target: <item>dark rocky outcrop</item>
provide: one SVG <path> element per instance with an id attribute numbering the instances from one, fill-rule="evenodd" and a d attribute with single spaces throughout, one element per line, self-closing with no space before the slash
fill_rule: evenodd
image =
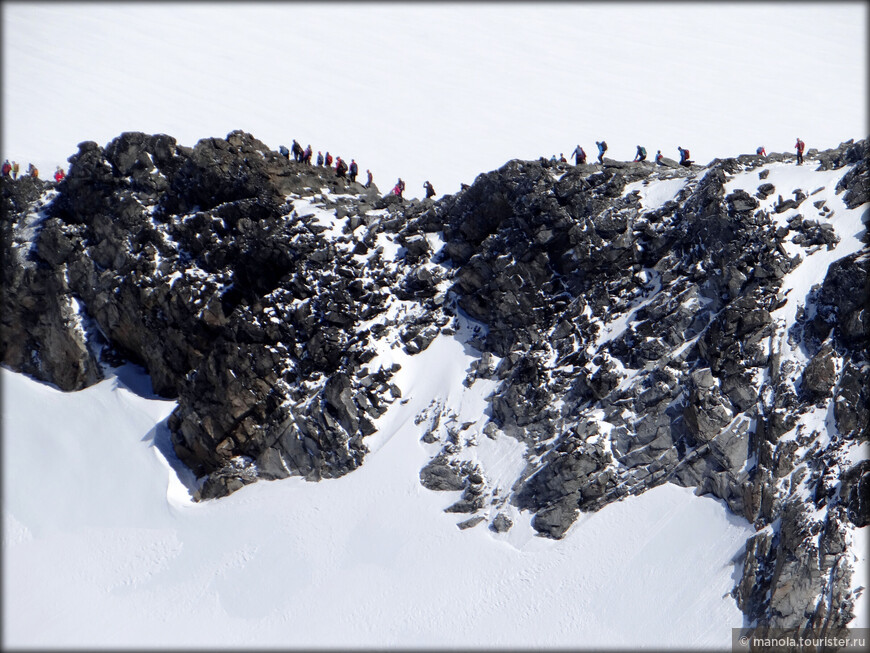
<path id="1" fill-rule="evenodd" d="M 94 383 L 112 366 L 130 360 L 146 367 L 156 391 L 179 402 L 168 423 L 175 452 L 200 477 L 197 499 L 221 497 L 253 482 L 297 475 L 312 480 L 341 476 L 363 465 L 378 418 L 403 397 L 393 378 L 399 367 L 373 365 L 379 347 L 397 347 L 413 357 L 472 318 L 478 323 L 465 345 L 477 353 L 464 385 L 483 379 L 496 386 L 482 427 L 460 422 L 445 406 L 433 405 L 417 420 L 432 459 L 420 470 L 420 484 L 431 490 L 457 493 L 447 512 L 461 515 L 460 530 L 488 521 L 491 531 L 505 533 L 518 509 L 533 512 L 532 527 L 543 536 L 561 539 L 580 515 L 669 481 L 716 496 L 758 529 L 747 543 L 734 596 L 750 622 L 765 627 L 841 630 L 853 615 L 847 532 L 868 523 L 869 468 L 849 457 L 868 436 L 868 260 L 867 247 L 819 270 L 819 284 L 799 298 L 782 280 L 818 250 L 832 251 L 841 241 L 829 205 L 809 190 L 777 188 L 767 180 L 770 162 L 790 161 L 789 155 L 741 156 L 690 167 L 614 161 L 579 166 L 515 160 L 479 176 L 470 187 L 434 202 L 401 199 L 336 177 L 334 171 L 289 160 L 245 132 L 182 147 L 170 136 L 125 133 L 105 146 L 82 142 L 62 183 L 3 179 L 3 303 L 0 357 L 5 365 L 72 391 Z M 822 170 L 844 170 L 835 187 L 847 210 L 868 203 L 867 140 L 806 154 Z M 508 487 L 498 486 L 468 452 L 480 438 L 514 438 L 526 446 L 526 470 Z M 663 181 L 675 189 L 673 199 L 645 207 L 644 189 Z M 729 180 L 750 173 L 747 188 L 726 192 Z M 796 317 L 787 329 L 779 310 L 788 304 Z M 386 309 L 397 301 L 406 308 L 399 314 Z"/>

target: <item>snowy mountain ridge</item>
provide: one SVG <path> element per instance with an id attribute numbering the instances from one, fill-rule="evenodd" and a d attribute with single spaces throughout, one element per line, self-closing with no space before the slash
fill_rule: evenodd
<path id="1" fill-rule="evenodd" d="M 413 432 L 427 458 L 418 473 L 422 487 L 456 497 L 446 509 L 463 531 L 483 523 L 500 535 L 528 516 L 536 533 L 562 539 L 580 516 L 668 482 L 717 496 L 758 530 L 748 539 L 733 595 L 751 627 L 840 632 L 855 615 L 860 583 L 854 577 L 853 533 L 868 523 L 867 409 L 870 368 L 867 359 L 867 140 L 809 154 L 800 168 L 790 155 L 744 156 L 686 168 L 616 161 L 580 166 L 516 160 L 478 177 L 469 188 L 438 200 L 408 201 L 336 177 L 334 171 L 291 162 L 248 134 L 237 132 L 182 149 L 168 136 L 126 133 L 105 146 L 82 143 L 63 183 L 4 179 L 3 364 L 72 392 L 102 380 L 108 368 L 129 360 L 144 365 L 157 392 L 179 402 L 167 422 L 175 455 L 198 477 L 187 488 L 197 500 L 222 497 L 260 479 L 341 477 L 359 468 L 387 439 Z M 400 406 L 426 398 L 410 423 L 388 425 Z"/>

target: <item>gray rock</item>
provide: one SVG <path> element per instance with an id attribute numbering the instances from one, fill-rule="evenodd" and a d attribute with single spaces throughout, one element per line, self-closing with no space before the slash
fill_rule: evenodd
<path id="1" fill-rule="evenodd" d="M 465 530 L 473 527 L 484 521 L 485 521 L 485 517 L 478 515 L 457 523 L 457 527 L 461 530 Z"/>
<path id="2" fill-rule="evenodd" d="M 428 489 L 439 491 L 451 491 L 462 490 L 465 486 L 465 481 L 456 467 L 450 465 L 445 457 L 438 456 L 421 469 L 420 476 L 421 484 Z"/>
<path id="3" fill-rule="evenodd" d="M 493 520 L 490 526 L 490 529 L 498 533 L 503 533 L 508 531 L 512 527 L 513 523 L 511 519 L 507 515 L 500 511 Z"/>
<path id="4" fill-rule="evenodd" d="M 825 396 L 829 395 L 837 380 L 837 374 L 835 356 L 832 347 L 827 343 L 808 363 L 803 374 L 803 386 L 814 396 Z"/>

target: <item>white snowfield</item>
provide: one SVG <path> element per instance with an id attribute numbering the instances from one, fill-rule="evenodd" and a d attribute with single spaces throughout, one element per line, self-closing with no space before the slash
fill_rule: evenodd
<path id="1" fill-rule="evenodd" d="M 595 647 L 678 646 L 721 648 L 730 641 L 730 628 L 742 626 L 742 616 L 729 594 L 735 579 L 734 559 L 753 530 L 714 499 L 695 497 L 691 490 L 667 485 L 581 518 L 562 542 L 534 536 L 527 516 L 502 536 L 480 526 L 463 532 L 454 526 L 455 517 L 442 512 L 460 493 L 434 493 L 420 486 L 418 473 L 429 459 L 413 417 L 427 406 L 432 390 L 446 400 L 464 375 L 464 355 L 455 340 L 441 337 L 416 358 L 418 370 L 402 367 L 412 398 L 404 405 L 397 402 L 380 421 L 387 437 L 358 470 L 337 480 L 309 483 L 297 478 L 251 485 L 222 500 L 192 504 L 173 470 L 165 422 L 175 403 L 136 395 L 117 376 L 80 392 L 66 394 L 3 368 L 4 561 L 3 644 L 8 647 L 276 646 L 281 647 Z M 123 379 L 141 374 L 133 366 L 121 370 Z M 147 387 L 147 378 L 132 384 Z"/>

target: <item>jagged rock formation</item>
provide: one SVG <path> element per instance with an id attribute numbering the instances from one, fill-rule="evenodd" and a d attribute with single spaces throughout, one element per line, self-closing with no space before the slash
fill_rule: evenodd
<path id="1" fill-rule="evenodd" d="M 758 529 L 747 545 L 735 598 L 753 626 L 837 631 L 852 617 L 848 530 L 869 523 L 870 463 L 852 458 L 855 442 L 867 442 L 870 384 L 867 247 L 832 262 L 807 297 L 789 297 L 782 280 L 816 252 L 833 250 L 841 240 L 821 188 L 777 188 L 770 164 L 790 161 L 790 155 L 743 156 L 688 168 L 606 160 L 603 165 L 573 166 L 542 161 L 511 161 L 454 196 L 410 202 L 335 177 L 334 172 L 288 160 L 248 134 L 237 132 L 185 149 L 168 136 L 125 133 L 104 147 L 82 142 L 62 183 L 3 179 L 3 316 L 0 352 L 4 364 L 72 391 L 102 379 L 104 365 L 131 359 L 147 368 L 156 391 L 179 401 L 169 423 L 176 452 L 202 479 L 198 498 L 220 497 L 256 480 L 300 475 L 312 480 L 340 476 L 362 465 L 377 421 L 402 392 L 391 380 L 397 366 L 374 365 L 379 348 L 400 347 L 411 356 L 425 350 L 436 337 L 452 337 L 466 315 L 486 325 L 470 343 L 479 353 L 465 383 L 495 382 L 488 422 L 479 434 L 437 404 L 418 419 L 435 454 L 419 475 L 430 490 L 462 493 L 447 511 L 462 514 L 462 530 L 487 520 L 496 534 L 512 528 L 510 510 L 530 510 L 538 533 L 561 538 L 580 514 L 669 481 L 717 496 Z M 807 153 L 806 162 L 831 175 L 845 210 L 859 209 L 869 201 L 867 141 L 849 142 L 829 151 Z M 486 468 L 461 456 L 478 438 L 512 437 L 526 444 L 528 465 L 507 497 L 490 484 Z M 666 184 L 670 199 L 648 203 L 647 192 Z"/>

